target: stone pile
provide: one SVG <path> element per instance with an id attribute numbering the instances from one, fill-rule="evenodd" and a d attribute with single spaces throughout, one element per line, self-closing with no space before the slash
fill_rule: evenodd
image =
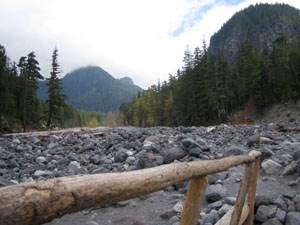
<path id="1" fill-rule="evenodd" d="M 300 200 L 300 134 L 297 130 L 288 132 L 277 131 L 277 124 L 263 124 L 261 125 L 240 125 L 236 126 L 222 125 L 210 127 L 179 127 L 173 128 L 161 127 L 145 128 L 125 127 L 70 130 L 49 135 L 27 135 L 17 134 L 0 137 L 0 187 L 10 185 L 70 175 L 129 171 L 157 166 L 170 163 L 181 161 L 212 160 L 234 155 L 246 154 L 251 150 L 257 150 L 262 152 L 260 178 L 261 182 L 276 182 L 277 176 L 287 180 L 286 187 L 294 191 L 289 193 L 284 190 L 274 199 L 264 195 L 257 195 L 255 220 L 257 224 L 300 224 Z M 199 224 L 212 225 L 234 205 L 235 197 L 228 196 L 228 187 L 233 183 L 239 184 L 243 173 L 236 169 L 210 176 L 210 181 L 205 198 L 205 206 L 199 217 Z M 175 199 L 179 198 L 172 209 L 161 213 L 160 217 L 166 222 L 162 224 L 178 224 L 189 182 L 183 182 L 168 188 L 163 192 L 168 193 Z M 287 126 L 299 126 L 296 121 Z M 172 191 L 180 192 L 174 195 Z"/>

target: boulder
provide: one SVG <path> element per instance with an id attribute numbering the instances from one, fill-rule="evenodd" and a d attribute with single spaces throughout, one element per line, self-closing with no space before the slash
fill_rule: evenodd
<path id="1" fill-rule="evenodd" d="M 178 160 L 184 157 L 185 156 L 185 152 L 179 147 L 177 146 L 175 146 L 166 150 L 165 151 L 164 158 L 164 162 L 167 163 L 173 162 L 174 160 Z"/>
<path id="2" fill-rule="evenodd" d="M 269 160 L 264 161 L 262 164 L 263 171 L 267 174 L 273 174 L 280 173 L 282 169 L 282 166 L 278 163 L 271 159 L 267 159 Z"/>

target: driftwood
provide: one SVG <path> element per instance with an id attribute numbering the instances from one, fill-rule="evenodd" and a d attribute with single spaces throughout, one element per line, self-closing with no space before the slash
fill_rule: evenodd
<path id="1" fill-rule="evenodd" d="M 12 225 L 13 224 L 41 224 L 70 213 L 82 210 L 88 208 L 113 203 L 130 199 L 161 190 L 173 184 L 201 176 L 217 173 L 242 164 L 252 162 L 261 155 L 259 152 L 252 151 L 249 155 L 234 156 L 212 161 L 201 161 L 178 163 L 169 164 L 153 168 L 134 171 L 130 172 L 87 175 L 81 175 L 51 179 L 32 183 L 5 187 L 0 189 L 0 224 Z"/>
<path id="2" fill-rule="evenodd" d="M 190 181 L 186 199 L 182 213 L 181 222 L 180 220 L 180 225 L 196 225 L 198 221 L 199 214 L 201 209 L 203 199 L 205 195 L 206 189 L 208 182 L 208 176 L 206 176 L 202 177 L 192 178 Z"/>

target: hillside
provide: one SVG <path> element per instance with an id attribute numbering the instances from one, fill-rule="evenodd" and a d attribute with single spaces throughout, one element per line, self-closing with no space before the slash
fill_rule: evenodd
<path id="1" fill-rule="evenodd" d="M 106 112 L 119 110 L 120 105 L 124 102 L 128 102 L 132 100 L 133 96 L 143 89 L 133 83 L 131 79 L 127 77 L 119 79 L 116 79 L 108 73 L 99 67 L 90 66 L 88 67 L 78 69 L 68 74 L 62 79 L 63 87 L 64 87 L 63 92 L 69 97 L 66 102 L 71 105 L 79 109 L 82 109 L 90 111 L 97 111 Z M 37 94 L 42 101 L 47 99 L 47 90 L 46 81 L 39 82 L 39 88 Z"/>
<path id="2" fill-rule="evenodd" d="M 300 25 L 299 21 L 300 11 L 290 6 L 283 4 L 261 4 L 259 5 L 251 6 L 235 14 L 211 39 L 211 45 L 208 52 L 206 48 L 196 48 L 193 52 L 188 49 L 184 52 L 183 60 L 184 64 L 183 68 L 177 72 L 176 76 L 170 76 L 169 80 L 160 86 L 153 86 L 144 93 L 136 98 L 129 104 L 123 105 L 120 109 L 125 119 L 124 123 L 136 126 L 204 126 L 232 121 L 232 116 L 241 111 L 246 110 L 250 107 L 256 109 L 256 116 L 262 116 L 264 110 L 276 104 L 300 99 Z M 292 118 L 283 118 L 288 121 Z M 275 117 L 278 121 L 282 119 Z"/>
<path id="3" fill-rule="evenodd" d="M 232 63 L 236 62 L 239 46 L 246 39 L 248 31 L 252 32 L 255 39 L 257 41 L 258 47 L 261 51 L 265 46 L 271 49 L 273 41 L 282 33 L 291 41 L 295 40 L 300 41 L 300 26 L 299 22 L 300 16 L 300 10 L 286 4 L 276 4 L 272 5 L 268 4 L 255 4 L 257 5 L 252 5 L 245 9 L 235 14 L 222 26 L 220 30 L 211 37 L 209 50 L 211 54 L 217 55 L 217 51 L 220 46 L 223 49 L 225 58 Z"/>

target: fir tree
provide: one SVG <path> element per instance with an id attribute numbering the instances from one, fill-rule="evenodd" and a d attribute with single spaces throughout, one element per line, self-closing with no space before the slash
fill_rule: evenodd
<path id="1" fill-rule="evenodd" d="M 46 101 L 48 105 L 48 114 L 47 127 L 49 128 L 53 120 L 57 116 L 59 111 L 59 107 L 65 105 L 65 104 L 64 100 L 68 97 L 66 95 L 61 93 L 61 92 L 63 88 L 61 85 L 61 79 L 59 78 L 60 70 L 60 66 L 58 63 L 57 59 L 58 55 L 58 51 L 56 47 L 55 48 L 52 55 L 52 69 L 50 73 L 51 77 L 46 79 L 50 82 L 47 83 L 48 89 L 48 100 Z"/>

